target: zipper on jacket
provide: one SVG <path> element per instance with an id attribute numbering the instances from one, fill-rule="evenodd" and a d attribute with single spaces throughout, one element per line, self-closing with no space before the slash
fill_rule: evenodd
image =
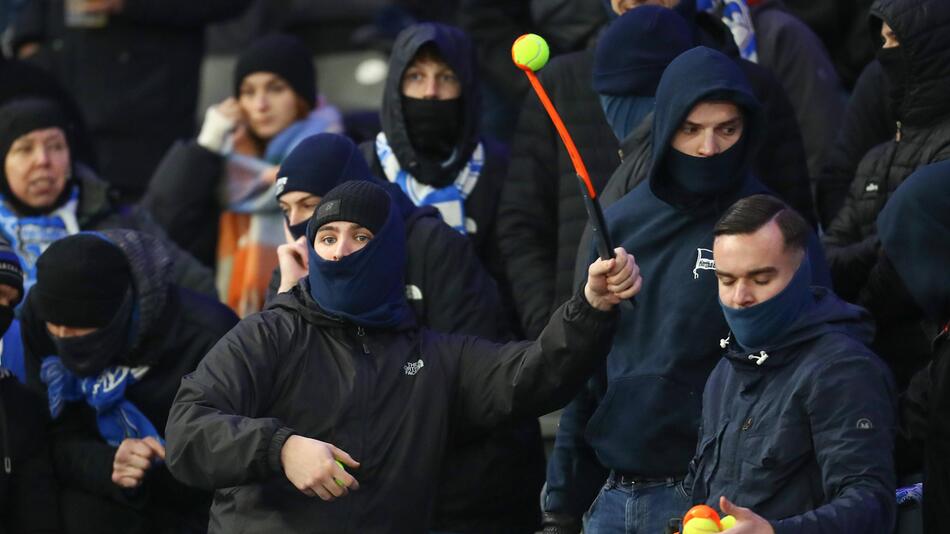
<path id="1" fill-rule="evenodd" d="M 895 142 L 899 143 L 902 139 L 902 123 L 899 119 L 897 122 L 896 120 L 896 127 Z"/>
<path id="2" fill-rule="evenodd" d="M 369 355 L 371 353 L 366 343 L 365 336 L 365 331 L 362 326 L 357 326 L 356 332 L 363 350 L 364 354 Z"/>

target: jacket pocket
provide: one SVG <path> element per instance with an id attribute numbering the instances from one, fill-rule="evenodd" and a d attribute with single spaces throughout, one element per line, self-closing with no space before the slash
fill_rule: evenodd
<path id="1" fill-rule="evenodd" d="M 620 378 L 608 384 L 607 392 L 587 425 L 586 437 L 605 466 L 645 476 L 683 476 L 696 449 L 701 393 L 689 386 L 659 375 L 641 375 Z"/>
<path id="2" fill-rule="evenodd" d="M 814 456 L 811 435 L 807 425 L 794 425 L 779 428 L 767 433 L 746 436 L 740 449 L 738 492 L 745 507 L 767 506 L 771 503 L 785 503 L 821 502 L 821 495 L 814 495 L 816 486 L 820 492 L 820 471 Z"/>

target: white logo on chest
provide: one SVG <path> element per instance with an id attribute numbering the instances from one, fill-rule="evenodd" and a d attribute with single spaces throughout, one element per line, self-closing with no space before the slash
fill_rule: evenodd
<path id="1" fill-rule="evenodd" d="M 414 376 L 424 367 L 424 363 L 421 358 L 416 362 L 408 362 L 404 367 L 404 371 L 406 375 L 410 376 Z"/>
<path id="2" fill-rule="evenodd" d="M 709 249 L 701 248 L 697 248 L 697 259 L 693 271 L 694 279 L 699 279 L 699 270 L 711 270 L 715 271 L 716 268 L 715 263 L 712 257 L 713 251 Z"/>

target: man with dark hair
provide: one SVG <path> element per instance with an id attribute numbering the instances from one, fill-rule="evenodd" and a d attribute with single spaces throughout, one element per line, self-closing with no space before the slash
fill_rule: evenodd
<path id="1" fill-rule="evenodd" d="M 720 304 L 731 332 L 721 345 L 729 350 L 712 372 L 704 389 L 701 434 L 685 485 L 695 503 L 708 503 L 737 518 L 736 530 L 748 534 L 799 533 L 890 533 L 896 520 L 895 477 L 892 456 L 895 427 L 895 389 L 888 368 L 866 346 L 874 329 L 865 310 L 844 302 L 827 289 L 813 286 L 806 248 L 810 227 L 801 216 L 773 197 L 756 195 L 740 200 L 727 210 L 715 226 L 713 251 Z"/>

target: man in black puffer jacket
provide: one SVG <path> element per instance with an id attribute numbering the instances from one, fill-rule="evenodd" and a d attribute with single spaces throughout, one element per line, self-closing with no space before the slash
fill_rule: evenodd
<path id="1" fill-rule="evenodd" d="M 207 351 L 238 321 L 228 307 L 175 285 L 170 278 L 173 256 L 160 240 L 128 229 L 75 234 L 52 243 L 37 263 L 38 280 L 23 306 L 22 330 L 26 356 L 27 385 L 46 394 L 53 419 L 51 444 L 54 467 L 59 481 L 63 520 L 72 533 L 166 532 L 170 528 L 201 531 L 206 524 L 209 495 L 190 489 L 172 478 L 162 462 L 165 420 L 182 376 L 194 370 Z"/>
<path id="2" fill-rule="evenodd" d="M 873 311 L 890 309 L 887 318 L 876 312 L 878 328 L 874 349 L 893 367 L 900 387 L 906 385 L 909 375 L 930 357 L 929 335 L 921 330 L 918 321 L 895 309 L 896 303 L 880 305 L 893 296 L 873 291 L 880 246 L 875 226 L 877 215 L 900 184 L 918 167 L 950 158 L 950 52 L 950 4 L 942 0 L 877 0 L 872 7 L 871 26 L 887 40 L 877 56 L 892 83 L 890 96 L 897 121 L 897 132 L 893 140 L 877 146 L 866 154 L 860 164 L 845 204 L 828 229 L 824 239 L 836 292 L 843 298 L 863 305 Z"/>

